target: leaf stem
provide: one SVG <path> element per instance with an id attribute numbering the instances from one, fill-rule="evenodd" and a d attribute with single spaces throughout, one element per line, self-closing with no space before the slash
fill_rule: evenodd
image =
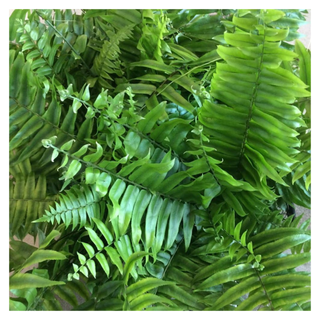
<path id="1" fill-rule="evenodd" d="M 107 173 L 115 178 L 123 181 L 127 183 L 135 186 L 141 189 L 147 190 L 149 193 L 153 194 L 157 194 L 163 198 L 167 198 L 173 201 L 177 200 L 184 203 L 192 205 L 196 205 L 195 203 L 184 201 L 178 198 L 173 197 L 162 193 L 157 191 L 154 191 L 142 185 L 132 181 L 124 177 L 120 176 L 120 175 L 109 170 L 101 167 L 93 163 L 85 161 L 65 151 L 60 149 L 49 143 L 48 142 L 48 146 L 60 152 L 77 161 L 82 163 L 86 166 L 90 166 L 99 170 Z"/>
<path id="2" fill-rule="evenodd" d="M 264 284 L 260 275 L 257 269 L 255 269 L 257 275 L 260 283 L 261 283 L 262 286 L 265 294 L 269 302 L 270 307 L 273 312 L 274 310 L 274 308 L 272 304 L 272 300 L 271 300 L 270 296 L 269 296 Z"/>
<path id="3" fill-rule="evenodd" d="M 251 100 L 250 103 L 248 117 L 247 117 L 245 129 L 239 155 L 238 168 L 240 164 L 245 151 L 245 146 L 247 142 L 249 129 L 250 129 L 250 123 L 252 119 L 254 107 L 255 107 L 255 102 L 258 91 L 260 77 L 262 70 L 263 57 L 265 46 L 265 32 L 264 35 L 262 43 L 262 49 L 261 56 L 255 83 L 254 82 L 254 87 Z"/>

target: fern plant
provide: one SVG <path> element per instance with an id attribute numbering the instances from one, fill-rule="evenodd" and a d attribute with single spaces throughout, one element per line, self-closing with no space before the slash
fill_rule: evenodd
<path id="1" fill-rule="evenodd" d="M 10 85 L 10 310 L 61 310 L 65 308 L 75 310 L 310 310 L 310 273 L 299 271 L 300 266 L 310 261 L 311 236 L 308 221 L 300 222 L 303 216 L 295 217 L 286 215 L 286 206 L 296 204 L 310 209 L 311 180 L 310 169 L 311 110 L 310 53 L 298 39 L 298 27 L 305 22 L 304 10 L 118 10 L 114 9 L 82 10 L 81 14 L 58 10 L 15 10 L 10 17 L 9 43 Z M 22 241 L 28 233 L 40 242 L 37 247 Z"/>

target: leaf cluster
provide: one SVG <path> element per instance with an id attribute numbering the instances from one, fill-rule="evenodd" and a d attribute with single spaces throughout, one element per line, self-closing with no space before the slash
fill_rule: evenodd
<path id="1" fill-rule="evenodd" d="M 57 10 L 15 10 L 10 18 L 9 51 L 10 75 L 9 91 L 10 111 L 10 270 L 11 310 L 62 310 L 63 301 L 75 310 L 310 310 L 310 275 L 298 268 L 310 260 L 311 235 L 308 221 L 301 223 L 301 217 L 286 216 L 287 207 L 297 205 L 310 208 L 311 182 L 311 110 L 310 53 L 298 39 L 298 27 L 306 21 L 301 10 L 151 10 L 83 9 L 81 14 Z M 22 242 L 27 233 L 39 239 L 39 248 Z"/>

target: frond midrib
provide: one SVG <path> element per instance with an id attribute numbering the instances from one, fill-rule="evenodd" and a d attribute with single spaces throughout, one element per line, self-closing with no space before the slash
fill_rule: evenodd
<path id="1" fill-rule="evenodd" d="M 173 201 L 177 201 L 191 205 L 196 206 L 198 205 L 195 203 L 184 201 L 178 198 L 162 193 L 158 191 L 151 190 L 151 189 L 141 184 L 137 183 L 119 175 L 119 174 L 113 172 L 107 169 L 103 168 L 96 164 L 86 161 L 67 152 L 56 147 L 51 144 L 49 144 L 50 147 L 56 150 L 77 161 L 83 164 L 87 167 L 92 167 L 106 173 L 115 178 L 123 181 L 128 184 L 133 185 L 139 188 L 147 191 L 151 194 L 157 194 L 163 198 L 167 198 Z"/>
<path id="2" fill-rule="evenodd" d="M 53 128 L 71 137 L 71 138 L 83 143 L 84 144 L 87 142 L 83 140 L 78 138 L 77 135 L 74 135 L 65 130 L 61 129 L 58 125 L 56 125 L 43 117 L 43 115 L 37 113 L 25 106 L 19 103 L 17 99 L 15 98 L 10 97 L 10 99 L 14 100 L 18 106 L 25 109 L 33 115 L 37 116 L 41 122 L 49 124 L 52 128 Z"/>
<path id="3" fill-rule="evenodd" d="M 258 72 L 255 83 L 254 84 L 254 89 L 251 100 L 250 101 L 250 105 L 248 115 L 246 122 L 245 129 L 243 136 L 243 141 L 242 141 L 240 150 L 238 163 L 237 167 L 239 168 L 241 161 L 245 151 L 245 146 L 247 141 L 248 135 L 248 133 L 250 129 L 250 123 L 252 119 L 255 102 L 256 97 L 259 84 L 260 77 L 262 69 L 262 65 L 263 61 L 265 45 L 265 33 L 263 38 L 262 45 L 262 49 L 260 61 L 258 68 Z"/>

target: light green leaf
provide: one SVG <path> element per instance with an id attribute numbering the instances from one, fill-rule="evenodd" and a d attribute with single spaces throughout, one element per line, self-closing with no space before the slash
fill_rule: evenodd
<path id="1" fill-rule="evenodd" d="M 94 249 L 91 245 L 87 243 L 81 242 L 88 254 L 90 258 L 93 258 L 95 254 L 95 250 Z"/>
<path id="2" fill-rule="evenodd" d="M 65 283 L 61 281 L 53 281 L 43 278 L 39 276 L 27 273 L 18 273 L 11 277 L 10 276 L 9 283 L 10 289 L 15 289 L 36 288 L 40 288 L 58 285 L 64 285 Z"/>
<path id="3" fill-rule="evenodd" d="M 138 124 L 138 129 L 145 134 L 150 133 L 157 121 L 162 120 L 163 120 L 163 118 L 167 116 L 166 111 L 166 101 L 164 101 L 147 113 L 144 117 Z"/>
<path id="4" fill-rule="evenodd" d="M 73 263 L 73 265 L 72 263 L 73 269 L 75 273 L 79 271 L 79 266 L 78 265 Z"/>
<path id="5" fill-rule="evenodd" d="M 154 92 L 156 91 L 156 87 L 154 85 L 146 84 L 140 84 L 126 83 L 122 83 L 124 84 L 120 84 L 116 87 L 115 92 L 121 92 L 125 90 L 129 87 L 131 87 L 133 93 L 138 94 L 145 94 L 150 95 Z"/>
<path id="6" fill-rule="evenodd" d="M 292 178 L 292 184 L 293 184 L 299 179 L 311 171 L 311 161 L 308 161 L 303 164 L 297 167 Z"/>
<path id="7" fill-rule="evenodd" d="M 89 270 L 95 279 L 96 277 L 96 268 L 94 260 L 90 259 L 88 260 L 87 261 L 87 266 Z"/>
<path id="8" fill-rule="evenodd" d="M 130 302 L 130 309 L 134 311 L 140 311 L 147 307 L 156 303 L 164 303 L 172 306 L 176 306 L 175 305 L 172 300 L 149 293 L 148 293 L 146 294 L 145 294 L 136 298 Z"/>
<path id="9" fill-rule="evenodd" d="M 90 100 L 90 96 L 89 85 L 89 83 L 86 87 L 82 96 L 82 100 L 84 101 L 88 101 Z"/>
<path id="10" fill-rule="evenodd" d="M 73 146 L 71 145 L 76 141 L 73 139 L 63 144 L 60 148 L 62 150 L 66 151 L 71 150 L 69 149 Z"/>
<path id="11" fill-rule="evenodd" d="M 100 174 L 100 170 L 97 169 L 92 167 L 87 167 L 85 171 L 85 174 L 86 184 L 95 184 L 98 179 Z"/>
<path id="12" fill-rule="evenodd" d="M 85 256 L 78 252 L 77 251 L 78 258 L 81 264 L 81 265 L 85 265 L 86 261 L 86 260 Z"/>
<path id="13" fill-rule="evenodd" d="M 141 280 L 138 280 L 140 281 L 134 283 L 127 288 L 126 293 L 128 300 L 130 301 L 140 296 L 144 293 L 151 290 L 151 289 L 160 287 L 161 286 L 170 285 L 170 286 L 175 284 L 174 282 L 161 280 L 156 278 L 145 278 Z"/>
<path id="14" fill-rule="evenodd" d="M 156 195 L 154 195 L 151 200 L 147 210 L 145 228 L 145 233 L 146 241 L 145 239 L 146 244 L 145 245 L 147 251 L 152 245 L 155 237 L 157 220 L 160 210 L 163 205 L 163 201 L 160 196 Z"/>
<path id="15" fill-rule="evenodd" d="M 256 276 L 252 276 L 238 284 L 237 284 L 229 289 L 214 303 L 213 307 L 215 310 L 219 310 L 223 308 L 225 306 L 232 303 L 234 301 L 260 287 L 261 284 Z"/>
<path id="16" fill-rule="evenodd" d="M 89 236 L 91 240 L 95 245 L 100 252 L 104 247 L 103 241 L 102 241 L 94 230 L 89 227 L 85 227 L 85 228 L 88 232 Z"/>
<path id="17" fill-rule="evenodd" d="M 9 311 L 26 311 L 26 307 L 22 302 L 16 301 L 10 298 L 9 301 Z"/>
<path id="18" fill-rule="evenodd" d="M 160 91 L 162 96 L 167 99 L 168 99 L 176 104 L 180 106 L 186 110 L 191 113 L 193 113 L 194 109 L 194 108 L 190 102 L 186 100 L 186 99 L 175 90 L 174 90 L 172 86 L 166 86 L 165 89 Z"/>
<path id="19" fill-rule="evenodd" d="M 173 286 L 165 286 L 161 287 L 158 291 L 181 302 L 185 305 L 196 309 L 197 310 L 203 310 L 203 306 L 194 295 L 188 292 L 181 287 L 175 285 Z"/>
<path id="20" fill-rule="evenodd" d="M 242 221 L 240 221 L 236 226 L 235 228 L 234 235 L 235 240 L 240 241 L 240 234 L 242 223 Z"/>
<path id="21" fill-rule="evenodd" d="M 232 260 L 235 253 L 241 246 L 241 244 L 237 242 L 235 242 L 230 246 L 229 251 L 230 259 Z"/>
<path id="22" fill-rule="evenodd" d="M 266 259 L 280 253 L 297 245 L 305 242 L 311 239 L 310 235 L 304 234 L 297 234 L 299 235 L 294 235 L 285 237 L 279 240 L 263 245 L 255 250 L 256 255 L 257 254 L 261 254 L 263 259 Z"/>
<path id="23" fill-rule="evenodd" d="M 130 255 L 129 259 L 126 262 L 123 273 L 124 273 L 124 282 L 127 286 L 129 275 L 132 269 L 137 261 L 147 255 L 148 255 L 148 253 L 143 251 L 139 251 L 141 252 L 136 252 Z"/>
<path id="24" fill-rule="evenodd" d="M 140 190 L 135 186 L 129 185 L 126 190 L 122 198 L 120 206 L 120 211 L 122 213 L 118 216 L 118 220 L 119 234 L 121 236 L 125 234 L 129 226 L 132 215 L 132 211 Z"/>
<path id="25" fill-rule="evenodd" d="M 204 289 L 220 284 L 239 279 L 250 276 L 251 275 L 255 273 L 255 270 L 253 269 L 251 264 L 239 264 L 239 265 L 232 267 L 222 271 L 217 272 L 201 283 L 198 287 L 199 290 Z"/>
<path id="26" fill-rule="evenodd" d="M 299 72 L 300 78 L 305 84 L 309 86 L 309 90 L 311 90 L 311 57 L 310 50 L 307 50 L 304 45 L 301 41 L 297 39 L 295 42 L 295 51 L 299 56 Z"/>
<path id="27" fill-rule="evenodd" d="M 96 257 L 103 269 L 109 278 L 110 272 L 110 270 L 109 265 L 105 257 L 102 253 L 97 253 Z"/>
<path id="28" fill-rule="evenodd" d="M 108 191 L 109 186 L 112 180 L 111 176 L 106 173 L 107 172 L 103 172 L 101 173 L 100 174 L 98 179 L 97 179 L 95 188 L 96 190 L 99 194 L 102 197 L 106 195 Z"/>
<path id="29" fill-rule="evenodd" d="M 176 209 L 176 210 L 173 209 L 171 215 L 170 213 L 169 225 L 168 234 L 166 243 L 165 248 L 166 246 L 166 249 L 172 248 L 171 247 L 176 239 L 177 236 L 179 231 L 180 224 L 184 215 L 188 214 L 190 210 L 189 205 L 185 203 L 178 202 Z M 173 206 L 175 206 L 176 201 L 175 201 Z"/>
<path id="30" fill-rule="evenodd" d="M 49 244 L 54 238 L 58 237 L 61 233 L 57 230 L 52 230 L 42 243 L 39 247 L 39 249 L 43 249 L 49 245 Z"/>
<path id="31" fill-rule="evenodd" d="M 192 212 L 188 211 L 184 211 L 183 220 L 183 230 L 185 247 L 185 251 L 187 251 L 190 245 L 192 236 L 193 226 L 194 228 L 195 214 Z"/>
<path id="32" fill-rule="evenodd" d="M 90 144 L 86 144 L 84 145 L 76 152 L 72 154 L 74 157 L 78 157 L 79 158 L 87 152 L 88 146 L 90 146 Z"/>
<path id="33" fill-rule="evenodd" d="M 89 276 L 88 270 L 85 266 L 81 266 L 79 269 L 80 272 L 87 277 Z"/>
<path id="34" fill-rule="evenodd" d="M 34 264 L 45 261 L 50 260 L 62 260 L 66 259 L 66 256 L 63 254 L 59 252 L 51 250 L 43 250 L 39 249 L 34 252 L 31 255 L 25 262 L 22 266 L 21 268 L 25 268 Z"/>
<path id="35" fill-rule="evenodd" d="M 106 247 L 105 249 L 111 260 L 117 267 L 122 275 L 123 275 L 123 265 L 122 263 L 119 255 L 115 249 L 111 247 Z"/>
<path id="36" fill-rule="evenodd" d="M 253 246 L 251 241 L 250 243 L 248 243 L 247 247 L 250 253 L 253 254 Z"/>
<path id="37" fill-rule="evenodd" d="M 281 228 L 271 229 L 263 231 L 252 237 L 250 239 L 253 243 L 254 248 L 258 248 L 257 247 L 270 242 L 277 240 L 282 239 L 285 237 L 292 235 L 305 234 L 305 232 L 297 228 L 289 227 L 285 227 Z"/>
<path id="38" fill-rule="evenodd" d="M 100 220 L 96 218 L 92 218 L 92 219 L 104 237 L 107 241 L 109 245 L 113 242 L 113 237 L 111 233 L 104 223 Z"/>
<path id="39" fill-rule="evenodd" d="M 311 291 L 310 287 L 305 287 L 307 288 L 303 288 L 291 289 L 283 290 L 273 293 L 271 293 L 272 305 L 276 308 L 290 304 L 295 303 L 300 303 L 308 301 L 311 299 Z"/>
<path id="40" fill-rule="evenodd" d="M 250 311 L 260 305 L 264 305 L 268 302 L 268 298 L 262 290 L 260 290 L 251 295 L 240 303 L 235 310 L 236 311 Z"/>
<path id="41" fill-rule="evenodd" d="M 84 158 L 83 156 L 83 160 L 87 162 L 91 162 L 93 163 L 97 161 L 101 157 L 103 153 L 103 149 L 101 145 L 97 142 L 96 141 L 97 148 L 96 152 L 92 154 L 88 155 L 87 154 Z"/>
<path id="42" fill-rule="evenodd" d="M 311 182 L 311 174 L 309 174 L 306 179 L 305 184 L 306 189 L 309 190 L 309 189 Z"/>
<path id="43" fill-rule="evenodd" d="M 51 157 L 51 161 L 54 162 L 54 161 L 59 155 L 59 151 L 56 149 L 54 149 Z"/>
<path id="44" fill-rule="evenodd" d="M 80 277 L 79 273 L 74 273 L 72 276 L 73 279 L 79 280 L 80 278 Z"/>
<path id="45" fill-rule="evenodd" d="M 145 61 L 140 61 L 131 63 L 130 66 L 132 67 L 137 66 L 141 67 L 145 67 L 159 71 L 161 71 L 169 74 L 175 71 L 175 68 L 171 66 L 165 64 L 154 60 L 143 60 Z"/>
<path id="46" fill-rule="evenodd" d="M 86 48 L 87 40 L 87 35 L 84 34 L 77 37 L 77 39 L 74 45 L 74 48 L 79 54 L 84 52 Z"/>
<path id="47" fill-rule="evenodd" d="M 26 288 L 24 289 L 12 289 L 9 291 L 15 295 L 15 296 L 20 297 L 21 297 L 27 300 L 28 304 L 28 309 L 34 301 L 37 295 L 37 291 L 36 288 Z M 16 306 L 14 307 L 18 307 L 20 306 Z M 11 311 L 11 306 L 10 309 Z"/>
<path id="48" fill-rule="evenodd" d="M 283 11 L 279 10 L 271 9 L 266 9 L 268 10 L 263 10 L 263 13 L 260 15 L 264 22 L 268 24 L 269 23 L 273 21 L 275 21 L 279 19 L 284 16 L 285 16 L 285 13 Z"/>
<path id="49" fill-rule="evenodd" d="M 236 196 L 229 191 L 227 189 L 222 195 L 225 200 L 231 207 L 232 208 L 242 217 L 246 216 L 247 214 L 244 210 L 242 206 Z"/>
<path id="50" fill-rule="evenodd" d="M 141 228 L 141 220 L 143 215 L 145 211 L 148 206 L 151 199 L 151 194 L 149 193 L 145 190 L 141 190 L 138 196 L 133 209 L 131 223 L 132 236 L 132 240 L 133 244 L 138 244 L 141 238 L 142 231 Z"/>
<path id="51" fill-rule="evenodd" d="M 74 113 L 78 113 L 77 112 L 82 105 L 82 103 L 78 100 L 74 98 L 73 101 L 72 108 Z"/>
<path id="52" fill-rule="evenodd" d="M 310 252 L 306 253 L 302 253 L 293 255 L 289 255 L 284 257 L 278 258 L 274 258 L 266 261 L 262 264 L 265 266 L 264 270 L 260 272 L 261 275 L 270 274 L 278 272 L 285 270 L 291 269 L 304 264 L 310 261 L 311 256 Z"/>
<path id="53" fill-rule="evenodd" d="M 242 235 L 240 241 L 243 247 L 244 246 L 245 248 L 246 244 L 246 240 L 247 232 L 249 230 L 246 230 Z"/>
<path id="54" fill-rule="evenodd" d="M 72 160 L 66 173 L 64 178 L 66 179 L 64 180 L 68 180 L 72 178 L 78 173 L 81 168 L 82 165 L 81 164 L 78 160 Z"/>
<path id="55" fill-rule="evenodd" d="M 225 270 L 229 268 L 234 265 L 229 256 L 226 256 L 211 264 L 201 269 L 195 276 L 194 281 L 196 282 L 201 281 L 209 277 L 214 273 L 216 273 L 220 271 Z"/>

